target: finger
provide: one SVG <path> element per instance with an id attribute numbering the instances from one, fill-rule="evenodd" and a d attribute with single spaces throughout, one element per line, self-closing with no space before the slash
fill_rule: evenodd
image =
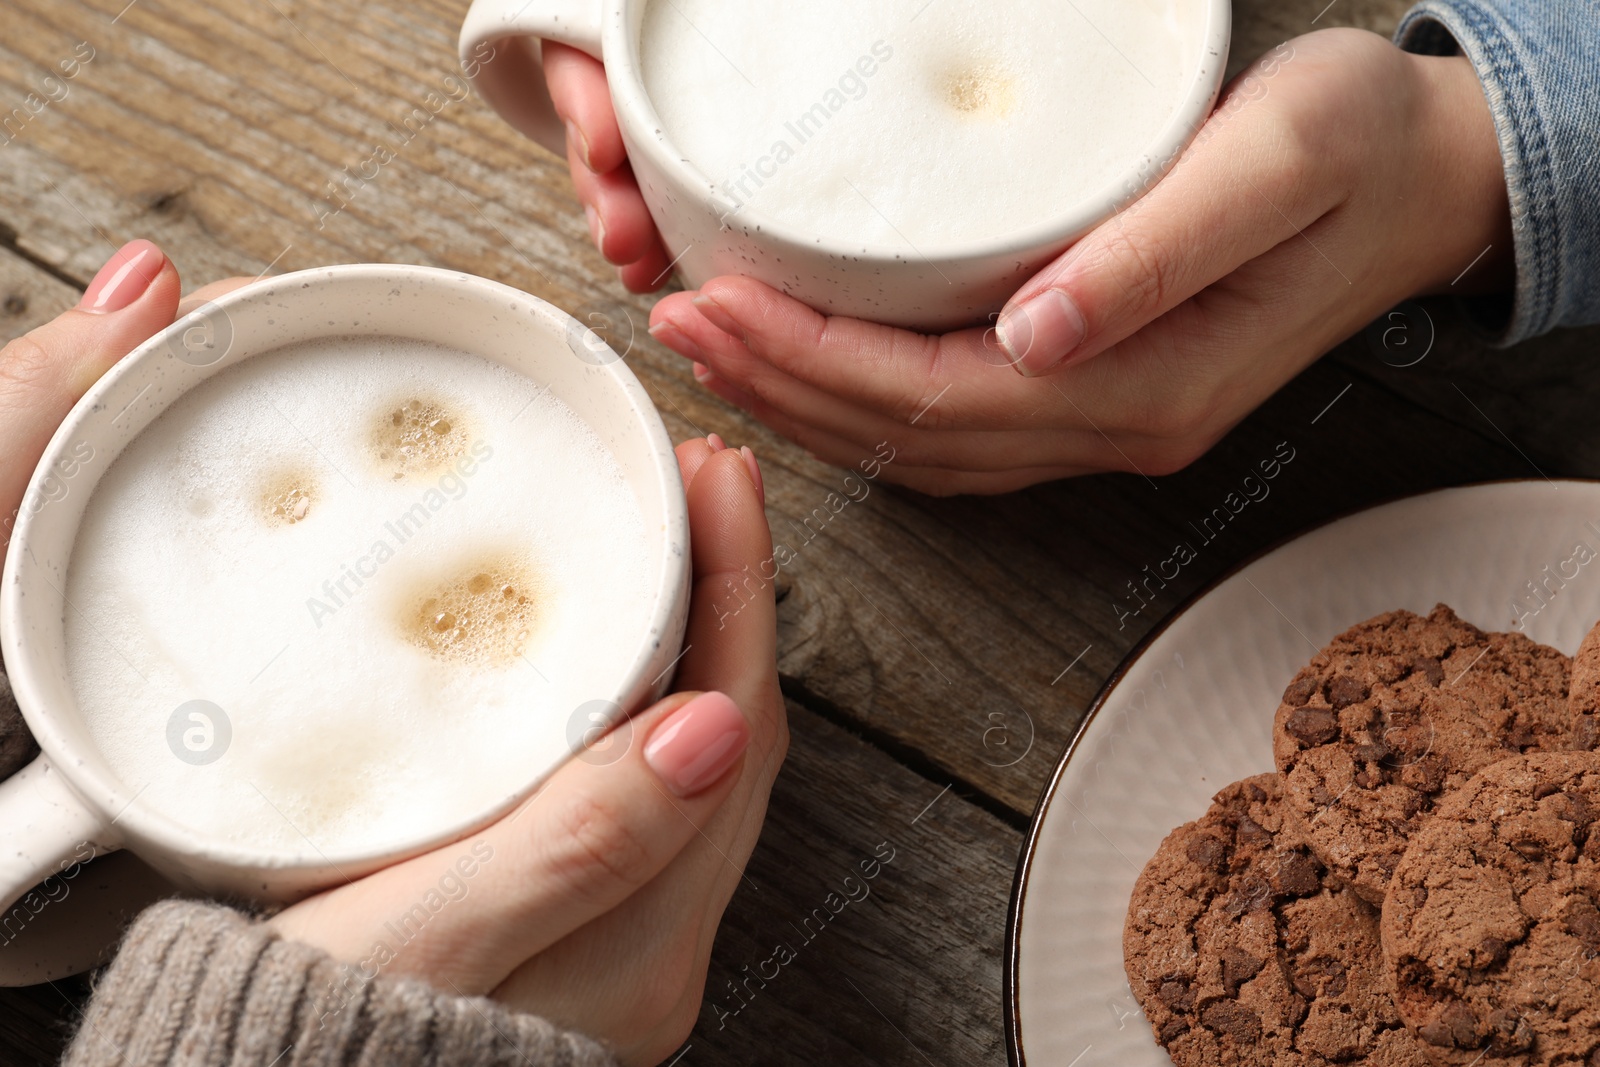
<path id="1" fill-rule="evenodd" d="M 210 283 L 200 287 L 186 296 L 180 302 L 175 317 L 180 318 L 191 313 L 205 304 L 215 300 L 228 293 L 253 283 L 256 279 L 234 277 Z"/>
<path id="2" fill-rule="evenodd" d="M 542 56 L 548 88 L 557 113 L 568 126 L 569 149 L 576 149 L 578 158 L 589 171 L 604 173 L 619 167 L 627 157 L 612 104 L 604 66 L 601 62 L 575 48 L 546 39 L 542 43 Z"/>
<path id="3" fill-rule="evenodd" d="M 686 491 L 692 484 L 699 470 L 715 451 L 707 438 L 695 438 L 679 444 L 675 450 L 679 465 L 681 478 Z"/>
<path id="4" fill-rule="evenodd" d="M 985 339 L 986 331 L 975 329 L 934 337 L 854 319 L 824 316 L 786 295 L 748 278 L 724 277 L 707 282 L 698 293 L 673 294 L 661 300 L 651 314 L 652 325 L 668 321 L 688 332 L 697 315 L 744 344 L 748 356 L 833 396 L 906 425 L 942 393 L 961 396 L 962 404 L 945 427 L 974 429 L 1017 428 L 1018 412 L 1035 411 L 1042 388 L 1010 371 L 1005 354 Z M 728 372 L 737 385 L 741 376 Z"/>
<path id="5" fill-rule="evenodd" d="M 619 278 L 629 291 L 642 294 L 657 291 L 668 283 L 672 275 L 673 264 L 657 233 L 652 229 L 651 248 L 642 258 L 619 269 Z"/>
<path id="6" fill-rule="evenodd" d="M 1307 150 L 1294 134 L 1294 92 L 1260 93 L 1254 70 L 1242 73 L 1177 165 L 1137 202 L 1090 233 L 1029 282 L 1008 302 L 997 323 L 997 335 L 1023 375 L 1042 374 L 1101 353 L 1243 264 L 1298 235 L 1339 204 L 1343 194 L 1337 168 L 1308 163 Z"/>
<path id="7" fill-rule="evenodd" d="M 386 973 L 425 976 L 477 995 L 490 991 L 524 961 L 621 903 L 652 879 L 696 836 L 732 790 L 750 733 L 740 709 L 723 693 L 678 693 L 617 728 L 627 749 L 615 758 L 613 747 L 590 749 L 566 764 L 521 808 L 473 838 L 408 861 L 299 905 L 279 916 L 276 923 L 285 936 L 307 940 L 346 960 L 365 960 L 373 950 L 373 915 L 407 916 L 416 901 L 460 882 L 475 896 L 472 907 L 440 910 L 392 946 Z"/>
<path id="8" fill-rule="evenodd" d="M 673 350 L 707 362 L 697 365 L 696 378 L 707 389 L 817 454 L 824 454 L 813 445 L 814 432 L 849 442 L 868 454 L 884 441 L 902 452 L 907 466 L 940 467 L 973 471 L 1003 471 L 1017 468 L 1022 457 L 1037 466 L 1071 464 L 1085 468 L 1114 469 L 1102 434 L 1068 429 L 999 431 L 957 429 L 965 396 L 953 388 L 942 390 L 906 423 L 898 422 L 792 378 L 754 356 L 745 345 L 693 312 L 664 320 L 651 333 Z M 1026 425 L 1025 415 L 1051 414 L 1060 418 L 1071 412 L 1054 383 L 1040 383 L 1028 412 L 1016 412 L 1015 420 Z"/>
<path id="9" fill-rule="evenodd" d="M 180 285 L 176 268 L 152 242 L 138 239 L 120 248 L 96 275 L 76 308 L 8 343 L 0 353 L 0 457 L 0 513 L 6 541 L 21 506 L 28 481 L 55 430 L 84 392 L 119 359 L 173 321 Z"/>
<path id="10" fill-rule="evenodd" d="M 625 165 L 604 174 L 594 174 L 572 155 L 570 160 L 576 194 L 583 204 L 593 243 L 611 263 L 622 266 L 638 262 L 660 248 L 660 239 L 630 166 Z"/>
<path id="11" fill-rule="evenodd" d="M 961 493 L 998 493 L 1050 480 L 1100 472 L 1130 470 L 1130 466 L 1108 439 L 1098 439 L 1096 448 L 1085 441 L 1085 457 L 1079 462 L 1017 464 L 1017 459 L 1027 454 L 1019 449 L 1010 466 L 997 465 L 992 469 L 961 466 L 913 465 L 910 454 L 886 441 L 867 445 L 794 420 L 770 410 L 760 416 L 769 426 L 819 459 L 845 470 L 878 470 L 878 480 L 911 488 L 929 495 L 946 496 Z"/>

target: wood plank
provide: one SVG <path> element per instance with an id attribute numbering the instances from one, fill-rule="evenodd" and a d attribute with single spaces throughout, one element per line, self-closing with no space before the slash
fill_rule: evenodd
<path id="1" fill-rule="evenodd" d="M 74 306 L 82 291 L 69 285 L 0 243 L 0 343 L 26 332 Z"/>
<path id="2" fill-rule="evenodd" d="M 1382 326 L 1361 344 L 1344 348 L 1337 357 L 1342 364 L 1434 414 L 1480 434 L 1484 439 L 1525 453 L 1530 465 L 1551 476 L 1600 477 L 1600 421 L 1594 418 L 1596 398 L 1600 396 L 1600 328 L 1562 330 L 1522 343 L 1509 351 L 1488 347 L 1447 300 L 1431 300 L 1403 305 L 1392 327 L 1411 334 L 1419 347 L 1432 335 L 1432 350 L 1385 348 Z"/>
<path id="3" fill-rule="evenodd" d="M 678 1065 L 692 1067 L 788 1062 L 926 1067 L 926 1063 L 1004 1064 L 1005 1056 L 999 1010 L 1005 911 L 1021 833 L 959 797 L 899 766 L 881 752 L 797 705 L 790 705 L 791 752 L 774 791 L 767 826 L 719 933 L 701 1016 Z M 23 990 L 0 990 L 0 1064 L 56 1063 L 89 985 L 73 980 Z"/>

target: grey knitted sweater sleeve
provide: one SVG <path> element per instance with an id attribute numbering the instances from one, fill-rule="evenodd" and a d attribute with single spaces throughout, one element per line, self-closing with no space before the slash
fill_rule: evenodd
<path id="1" fill-rule="evenodd" d="M 513 1067 L 615 1067 L 612 1057 L 595 1042 L 484 999 L 445 994 L 417 981 L 382 977 L 371 979 L 309 946 L 280 938 L 272 929 L 227 907 L 174 899 L 148 908 L 131 927 L 115 959 L 100 977 L 63 1067 L 328 1067 L 371 1064 L 386 1067 Z"/>

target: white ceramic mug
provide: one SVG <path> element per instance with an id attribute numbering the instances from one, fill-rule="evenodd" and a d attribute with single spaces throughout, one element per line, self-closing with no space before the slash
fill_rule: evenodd
<path id="1" fill-rule="evenodd" d="M 690 287 L 727 273 L 753 276 L 822 311 L 935 333 L 977 323 L 996 313 L 1023 283 L 1080 237 L 1147 190 L 1172 163 L 1210 114 L 1222 83 L 1230 36 L 1231 0 L 1198 0 L 1183 9 L 1195 74 L 1162 130 L 1143 157 L 1129 160 L 1124 176 L 1061 215 L 998 239 L 919 249 L 915 256 L 899 246 L 874 248 L 823 240 L 752 210 L 743 210 L 667 140 L 640 73 L 640 32 L 647 0 L 473 0 L 458 41 L 463 70 L 486 101 L 516 129 L 565 159 L 565 131 L 547 92 L 540 53 L 540 39 L 559 41 L 603 60 L 619 125 L 634 173 L 667 250 Z"/>
<path id="2" fill-rule="evenodd" d="M 78 711 L 65 660 L 66 574 L 84 507 L 101 475 L 133 438 L 181 395 L 219 371 L 271 348 L 336 336 L 381 335 L 428 342 L 481 355 L 545 386 L 587 423 L 612 452 L 638 498 L 646 530 L 662 532 L 647 548 L 653 585 L 649 636 L 637 647 L 616 649 L 627 673 L 615 692 L 599 697 L 615 719 L 660 695 L 680 648 L 688 613 L 689 565 L 687 505 L 673 447 L 656 410 L 639 382 L 616 354 L 586 326 L 544 301 L 495 281 L 417 265 L 346 265 L 287 274 L 247 286 L 202 307 L 132 351 L 89 390 L 54 435 L 30 482 L 9 546 L 0 594 L 0 643 L 12 689 L 43 754 L 0 787 L 0 914 L 29 888 L 92 854 L 126 847 L 181 887 L 264 900 L 290 900 L 470 834 L 494 821 L 530 795 L 555 766 L 531 767 L 524 787 L 461 824 L 419 828 L 413 840 L 392 849 L 326 853 L 309 844 L 298 852 L 220 841 L 181 825 L 148 805 L 110 769 Z M 565 722 L 567 751 L 578 751 L 606 721 Z"/>

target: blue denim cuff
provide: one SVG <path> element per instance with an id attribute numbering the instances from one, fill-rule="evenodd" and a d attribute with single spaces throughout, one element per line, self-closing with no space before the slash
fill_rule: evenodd
<path id="1" fill-rule="evenodd" d="M 1558 327 L 1600 323 L 1600 6 L 1563 0 L 1424 0 L 1409 11 L 1396 32 L 1395 42 L 1410 52 L 1437 55 L 1464 54 L 1476 68 L 1494 119 L 1505 167 L 1512 216 L 1517 279 L 1514 299 L 1465 300 L 1468 313 L 1498 344 L 1509 345 Z"/>

